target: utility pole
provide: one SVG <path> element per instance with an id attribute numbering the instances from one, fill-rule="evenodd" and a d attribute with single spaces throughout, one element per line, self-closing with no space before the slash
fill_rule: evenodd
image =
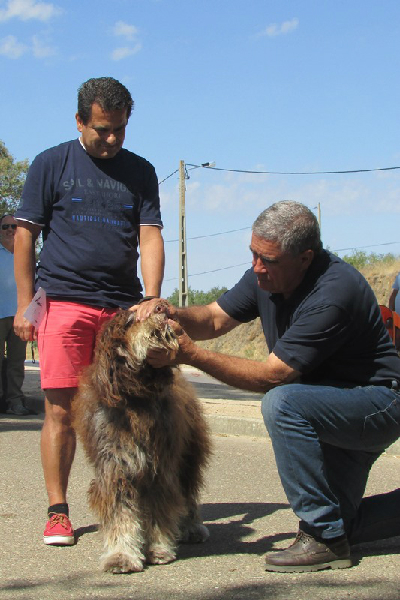
<path id="1" fill-rule="evenodd" d="M 185 183 L 185 163 L 181 159 L 179 169 L 179 177 L 180 181 L 179 190 L 179 307 L 185 307 L 189 305 L 188 292 L 188 283 L 187 260 L 186 235 L 185 197 L 185 192 L 186 188 Z"/>
<path id="2" fill-rule="evenodd" d="M 318 203 L 318 222 L 320 230 L 320 236 L 321 234 L 321 210 L 320 203 Z"/>
<path id="3" fill-rule="evenodd" d="M 317 210 L 317 219 L 319 227 L 321 239 L 322 239 L 321 230 L 321 207 L 319 202 L 318 205 L 315 207 L 313 207 L 313 210 Z"/>

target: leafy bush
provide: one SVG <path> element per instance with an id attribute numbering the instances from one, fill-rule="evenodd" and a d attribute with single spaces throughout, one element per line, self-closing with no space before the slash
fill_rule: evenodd
<path id="1" fill-rule="evenodd" d="M 207 292 L 195 290 L 189 287 L 188 294 L 189 306 L 194 305 L 205 305 L 210 303 L 218 299 L 222 294 L 226 292 L 228 288 L 226 287 L 218 288 L 220 287 L 214 287 Z M 172 305 L 179 306 L 179 291 L 176 287 L 174 291 L 167 299 Z"/>
<path id="2" fill-rule="evenodd" d="M 353 266 L 358 270 L 371 266 L 375 266 L 379 264 L 386 266 L 393 264 L 393 263 L 400 258 L 391 253 L 383 254 L 370 253 L 368 254 L 362 250 L 354 250 L 351 255 L 344 255 L 342 259 Z"/>

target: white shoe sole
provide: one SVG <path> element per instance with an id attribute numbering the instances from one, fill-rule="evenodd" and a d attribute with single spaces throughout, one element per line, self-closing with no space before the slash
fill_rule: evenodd
<path id="1" fill-rule="evenodd" d="M 60 536 L 54 535 L 56 536 L 44 536 L 43 538 L 44 544 L 49 545 L 74 545 L 75 541 L 75 540 L 74 536 Z"/>

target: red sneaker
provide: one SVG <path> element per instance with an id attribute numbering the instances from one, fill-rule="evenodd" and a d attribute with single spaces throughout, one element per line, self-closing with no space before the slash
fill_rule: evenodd
<path id="1" fill-rule="evenodd" d="M 44 543 L 50 545 L 72 545 L 75 543 L 74 532 L 69 518 L 64 514 L 53 514 L 46 524 L 46 527 L 44 531 Z"/>

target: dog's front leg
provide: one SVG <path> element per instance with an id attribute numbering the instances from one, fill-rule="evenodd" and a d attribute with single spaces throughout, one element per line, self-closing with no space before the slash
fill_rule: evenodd
<path id="1" fill-rule="evenodd" d="M 149 542 L 146 551 L 146 562 L 150 564 L 167 564 L 176 560 L 176 554 L 175 549 L 176 541 L 176 537 L 172 531 L 163 531 L 159 525 L 153 523 L 148 533 L 148 538 Z"/>
<path id="2" fill-rule="evenodd" d="M 104 538 L 104 552 L 101 558 L 101 564 L 102 570 L 116 573 L 142 572 L 145 559 L 142 549 L 144 544 L 142 526 L 141 512 L 135 497 L 123 491 L 125 487 L 117 485 L 103 487 L 95 479 L 91 485 L 89 492 L 90 506 L 99 514 Z"/>
<path id="3" fill-rule="evenodd" d="M 118 506 L 116 512 L 111 520 L 103 525 L 104 543 L 104 552 L 101 558 L 101 564 L 104 571 L 110 571 L 114 573 L 121 573 L 138 572 L 142 571 L 145 558 L 142 552 L 143 543 L 142 534 L 140 523 L 134 516 L 130 508 Z"/>
<path id="4" fill-rule="evenodd" d="M 146 562 L 150 564 L 168 564 L 176 559 L 176 548 L 179 535 L 179 522 L 184 510 L 184 500 L 180 493 L 179 486 L 179 482 L 174 471 L 174 464 L 171 469 L 156 477 L 152 484 L 149 495 L 144 499 L 146 508 L 145 537 L 147 541 L 146 550 Z"/>

